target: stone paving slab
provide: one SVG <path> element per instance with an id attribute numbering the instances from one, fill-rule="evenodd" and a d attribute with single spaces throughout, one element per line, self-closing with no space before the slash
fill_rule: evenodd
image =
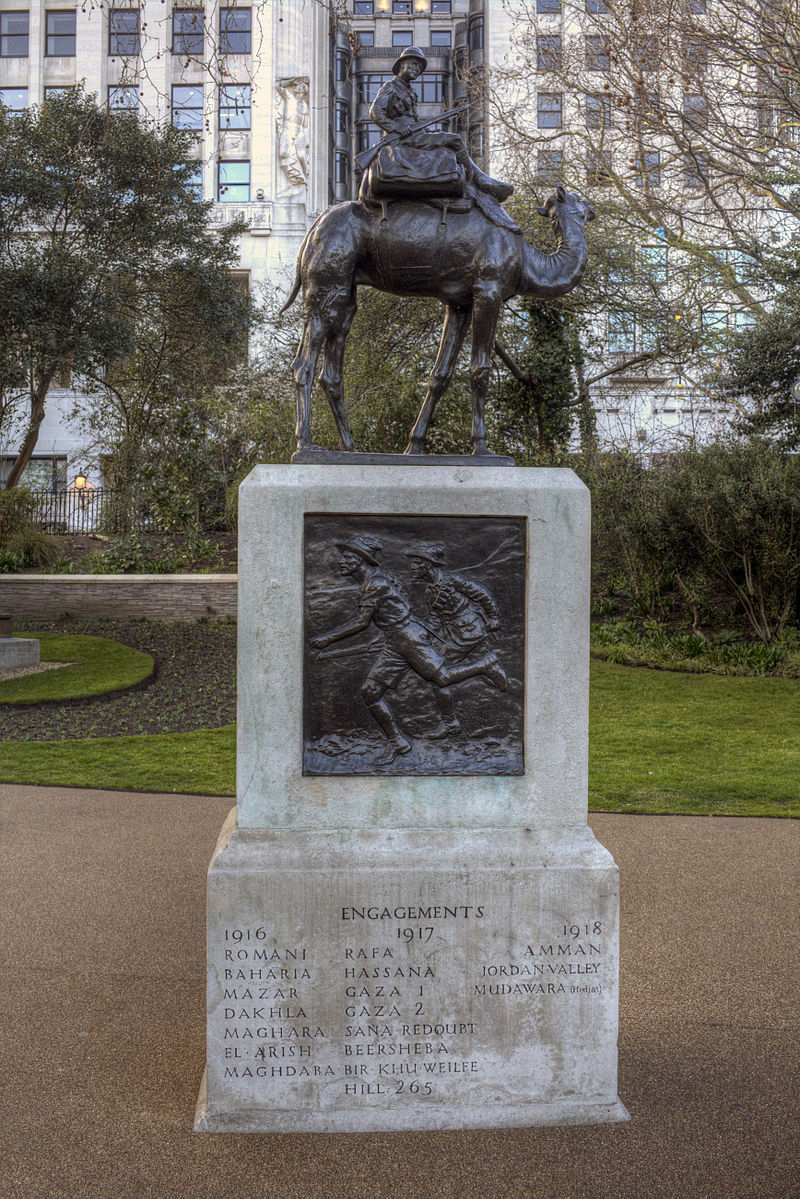
<path id="1" fill-rule="evenodd" d="M 592 815 L 592 828 L 617 859 L 622 879 L 620 1095 L 633 1116 L 629 1124 L 559 1129 L 344 1135 L 197 1136 L 190 1129 L 204 1058 L 204 913 L 206 868 L 230 799 L 137 794 L 1 785 L 0 798 L 3 971 L 0 980 L 0 1129 L 0 1195 L 24 1199 L 256 1199 L 421 1199 L 494 1196 L 545 1199 L 768 1199 L 799 1195 L 800 1073 L 798 998 L 800 994 L 800 821 Z"/>

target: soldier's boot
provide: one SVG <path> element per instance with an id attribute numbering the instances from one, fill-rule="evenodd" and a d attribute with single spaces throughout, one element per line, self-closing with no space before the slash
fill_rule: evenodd
<path id="1" fill-rule="evenodd" d="M 514 191 L 514 185 L 495 179 L 484 172 L 473 163 L 472 179 L 479 190 L 492 196 L 500 202 L 509 198 Z"/>

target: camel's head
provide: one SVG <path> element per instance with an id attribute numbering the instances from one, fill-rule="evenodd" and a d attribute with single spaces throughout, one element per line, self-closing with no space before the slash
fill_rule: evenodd
<path id="1" fill-rule="evenodd" d="M 575 193 L 567 192 L 565 188 L 559 184 L 556 189 L 546 201 L 543 207 L 537 207 L 537 212 L 542 216 L 549 218 L 556 229 L 563 229 L 568 219 L 577 220 L 582 225 L 595 218 L 596 214 L 591 204 L 583 199 Z"/>

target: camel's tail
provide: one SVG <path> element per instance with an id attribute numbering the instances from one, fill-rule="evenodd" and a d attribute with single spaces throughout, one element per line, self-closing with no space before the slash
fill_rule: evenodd
<path id="1" fill-rule="evenodd" d="M 297 297 L 301 289 L 302 283 L 299 261 L 299 256 L 294 282 L 290 293 L 285 302 L 279 311 L 279 315 L 283 315 L 292 305 Z"/>

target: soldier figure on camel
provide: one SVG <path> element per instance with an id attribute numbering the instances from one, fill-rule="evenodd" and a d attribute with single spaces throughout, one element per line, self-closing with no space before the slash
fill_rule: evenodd
<path id="1" fill-rule="evenodd" d="M 520 229 L 500 204 L 513 193 L 513 185 L 491 178 L 473 162 L 459 134 L 440 131 L 428 132 L 418 129 L 417 98 L 411 84 L 426 69 L 427 61 L 419 47 L 407 47 L 395 61 L 392 68 L 395 77 L 381 87 L 370 109 L 371 118 L 395 142 L 390 152 L 392 165 L 398 177 L 393 180 L 380 176 L 381 166 L 387 162 L 379 153 L 384 143 L 379 143 L 370 161 L 375 161 L 374 168 L 364 174 L 360 198 L 364 201 L 386 198 L 456 198 L 468 195 L 487 218 L 503 228 L 519 233 Z"/>

